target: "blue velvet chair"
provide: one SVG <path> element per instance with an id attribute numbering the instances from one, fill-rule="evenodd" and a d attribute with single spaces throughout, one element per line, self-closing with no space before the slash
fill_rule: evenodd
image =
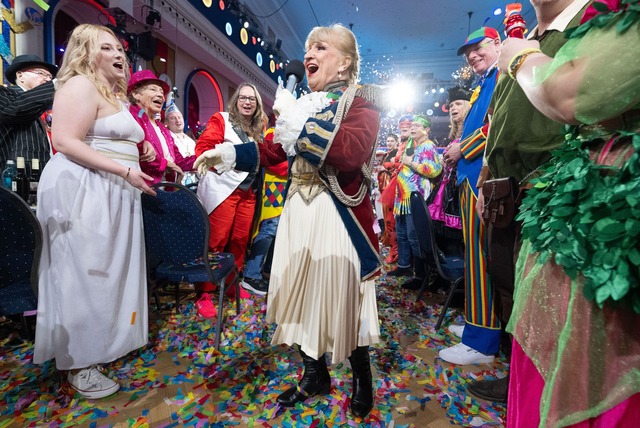
<path id="1" fill-rule="evenodd" d="M 30 207 L 15 193 L 0 187 L 0 315 L 11 315 L 20 314 L 24 333 L 28 336 L 32 336 L 23 314 L 28 311 L 33 311 L 37 309 L 38 270 L 42 246 L 42 231 L 40 225 Z"/>
<path id="2" fill-rule="evenodd" d="M 235 264 L 234 255 L 227 253 L 208 252 L 209 234 L 209 222 L 208 215 L 195 194 L 186 187 L 175 183 L 158 183 L 153 186 L 157 193 L 156 197 L 145 194 L 142 195 L 142 204 L 148 265 L 150 266 L 151 274 L 155 279 L 169 281 L 179 287 L 179 282 L 210 282 L 217 285 L 219 293 L 215 345 L 219 350 L 221 329 L 224 312 L 224 298 L 226 286 L 236 286 L 236 313 L 240 313 L 238 273 Z M 231 274 L 231 281 L 226 280 Z"/>
<path id="3" fill-rule="evenodd" d="M 420 246 L 422 253 L 422 259 L 426 264 L 427 272 L 436 271 L 438 275 L 449 283 L 450 287 L 446 301 L 442 309 L 435 327 L 436 331 L 439 331 L 456 289 L 464 282 L 464 261 L 463 254 L 448 254 L 442 251 L 437 242 L 431 217 L 430 216 L 427 205 L 421 194 L 417 192 L 412 192 L 410 199 L 411 207 L 411 213 Z M 418 300 L 427 286 L 429 275 L 427 275 L 418 294 L 417 298 Z"/>

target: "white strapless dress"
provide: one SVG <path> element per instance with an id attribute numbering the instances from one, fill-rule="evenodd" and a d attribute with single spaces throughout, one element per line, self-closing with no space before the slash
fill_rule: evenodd
<path id="1" fill-rule="evenodd" d="M 39 272 L 39 291 L 36 335 L 33 361 L 38 364 L 55 357 L 57 368 L 63 370 L 86 367 L 95 364 L 111 362 L 146 344 L 148 338 L 147 289 L 143 224 L 141 208 L 141 192 L 117 175 L 87 168 L 70 160 L 58 152 L 47 164 L 42 173 L 38 190 L 37 217 L 43 229 L 43 249 Z M 144 138 L 144 133 L 126 108 L 118 112 L 96 120 L 85 139 L 86 144 L 124 166 L 139 169 L 137 142 Z"/>

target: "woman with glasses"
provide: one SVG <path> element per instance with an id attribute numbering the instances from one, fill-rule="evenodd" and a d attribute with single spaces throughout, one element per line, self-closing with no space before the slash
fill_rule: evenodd
<path id="1" fill-rule="evenodd" d="M 233 253 L 238 271 L 242 270 L 245 254 L 249 240 L 259 185 L 257 171 L 246 172 L 233 169 L 220 175 L 212 170 L 207 171 L 201 179 L 197 193 L 209 215 L 211 227 L 209 245 L 211 251 Z M 262 100 L 255 86 L 249 83 L 242 83 L 230 99 L 228 112 L 215 113 L 209 120 L 203 133 L 196 143 L 196 157 L 224 142 L 238 144 L 263 141 L 263 131 L 267 119 L 263 109 Z M 196 307 L 200 315 L 206 318 L 215 316 L 216 310 L 207 292 L 212 290 L 212 283 L 203 283 L 198 286 L 201 296 L 197 302 Z"/>

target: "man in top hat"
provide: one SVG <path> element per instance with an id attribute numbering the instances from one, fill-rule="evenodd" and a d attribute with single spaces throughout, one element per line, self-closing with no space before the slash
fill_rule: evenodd
<path id="1" fill-rule="evenodd" d="M 450 145 L 443 157 L 447 164 L 457 166 L 457 178 L 459 186 L 461 215 L 465 249 L 465 313 L 466 323 L 463 330 L 461 343 L 441 350 L 438 355 L 445 361 L 456 364 L 476 364 L 492 362 L 499 349 L 501 330 L 501 326 L 495 312 L 486 264 L 484 223 L 475 210 L 478 193 L 476 186 L 482 166 L 488 124 L 486 120 L 489 106 L 498 76 L 497 64 L 500 48 L 500 38 L 497 30 L 483 26 L 469 35 L 457 53 L 463 56 L 479 78 L 478 83 L 471 97 L 471 108 L 464 122 L 460 142 Z"/>
<path id="2" fill-rule="evenodd" d="M 40 116 L 49 109 L 52 104 L 54 95 L 54 84 L 52 80 L 58 71 L 58 67 L 43 61 L 36 55 L 20 55 L 15 57 L 12 63 L 5 71 L 5 77 L 12 85 L 7 87 L 0 85 L 0 167 L 4 167 L 7 160 L 14 160 L 18 157 L 23 157 L 28 163 L 33 159 L 38 159 L 41 167 L 50 159 L 50 146 L 45 123 Z"/>

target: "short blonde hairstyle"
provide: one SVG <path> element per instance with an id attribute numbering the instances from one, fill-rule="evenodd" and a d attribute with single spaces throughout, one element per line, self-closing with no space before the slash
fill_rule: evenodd
<path id="1" fill-rule="evenodd" d="M 360 65 L 360 56 L 357 41 L 352 31 L 340 24 L 334 24 L 327 27 L 314 27 L 309 34 L 305 43 L 305 50 L 308 51 L 313 44 L 321 42 L 327 43 L 335 47 L 342 55 L 351 59 L 351 63 L 347 70 L 347 80 L 349 84 L 357 83 L 359 79 Z"/>
<path id="2" fill-rule="evenodd" d="M 117 81 L 116 87 L 115 91 L 103 83 L 96 71 L 96 61 L 101 52 L 101 47 L 99 38 L 102 32 L 110 33 L 117 41 L 118 39 L 113 31 L 106 27 L 92 24 L 83 24 L 76 26 L 68 39 L 60 70 L 57 75 L 57 79 L 56 83 L 57 87 L 61 87 L 71 78 L 77 75 L 83 75 L 93 82 L 100 93 L 114 106 L 119 107 L 119 99 L 126 99 L 127 83 L 129 79 L 129 64 L 126 56 L 123 52 L 123 67 L 125 71 L 125 76 Z"/>

